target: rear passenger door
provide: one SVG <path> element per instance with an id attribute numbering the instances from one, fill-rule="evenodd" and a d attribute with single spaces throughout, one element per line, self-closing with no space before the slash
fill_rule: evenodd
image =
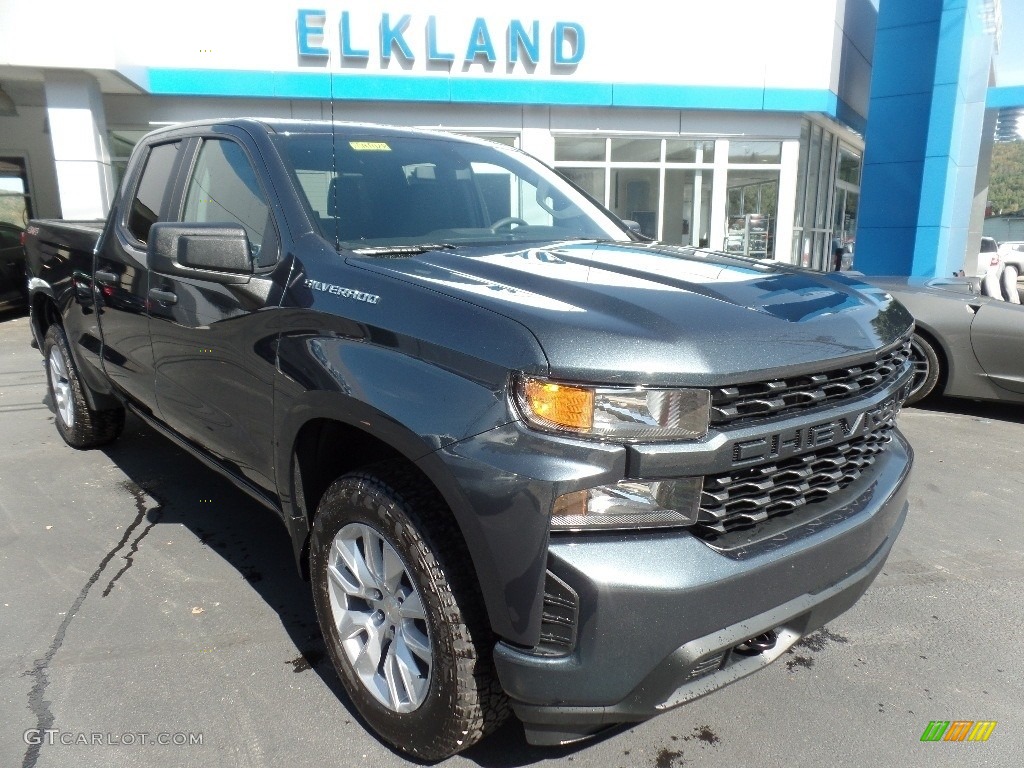
<path id="1" fill-rule="evenodd" d="M 276 332 L 272 327 L 272 313 L 260 311 L 277 306 L 280 294 L 274 287 L 274 272 L 280 256 L 280 238 L 264 180 L 259 175 L 258 153 L 242 136 L 221 134 L 204 136 L 196 143 L 177 198 L 178 220 L 185 223 L 241 225 L 248 235 L 253 272 L 233 282 L 218 281 L 211 272 L 209 279 L 152 272 L 149 291 L 152 343 L 160 418 L 179 433 L 204 449 L 273 498 L 272 406 Z"/>
<path id="2" fill-rule="evenodd" d="M 156 411 L 153 383 L 154 371 L 147 310 L 149 279 L 147 248 L 152 225 L 168 217 L 174 178 L 180 172 L 186 143 L 178 140 L 152 145 L 145 150 L 140 166 L 129 170 L 129 186 L 116 219 L 112 224 L 97 256 L 94 278 L 99 297 L 98 307 L 101 314 L 102 356 L 104 370 L 115 386 L 146 411 Z"/>

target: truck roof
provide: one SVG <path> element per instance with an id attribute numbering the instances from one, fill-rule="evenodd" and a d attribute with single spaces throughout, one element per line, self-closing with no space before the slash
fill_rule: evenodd
<path id="1" fill-rule="evenodd" d="M 179 131 L 221 125 L 231 125 L 241 127 L 257 127 L 272 133 L 324 133 L 334 131 L 339 135 L 356 135 L 370 131 L 375 135 L 417 135 L 444 138 L 451 137 L 450 133 L 421 128 L 404 127 L 364 122 L 252 117 L 233 117 L 184 122 L 162 127 L 148 134 L 146 138 Z M 477 143 L 481 140 L 470 137 L 460 136 L 459 140 Z"/>

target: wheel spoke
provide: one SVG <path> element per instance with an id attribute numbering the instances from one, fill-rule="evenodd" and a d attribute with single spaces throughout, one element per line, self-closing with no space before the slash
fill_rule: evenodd
<path id="1" fill-rule="evenodd" d="M 393 663 L 406 693 L 406 697 L 414 707 L 421 703 L 426 692 L 427 684 L 427 678 L 420 673 L 420 668 L 415 659 L 407 642 L 408 637 L 406 633 L 398 632 L 390 650 L 390 655 L 394 659 Z M 427 668 L 429 671 L 429 659 L 427 659 Z"/>
<path id="2" fill-rule="evenodd" d="M 365 553 L 365 564 L 373 579 L 374 585 L 380 588 L 385 586 L 384 549 L 390 548 L 376 531 L 364 526 L 362 530 L 363 549 Z"/>
<path id="3" fill-rule="evenodd" d="M 343 610 L 340 618 L 337 619 L 337 626 L 340 640 L 344 642 L 353 638 L 364 632 L 371 633 L 375 629 L 372 622 L 372 612 L 364 611 L 350 610 Z"/>
<path id="4" fill-rule="evenodd" d="M 401 711 L 406 698 L 405 691 L 406 687 L 403 680 L 396 652 L 397 641 L 393 641 L 388 647 L 382 667 L 384 680 L 392 708 Z"/>
<path id="5" fill-rule="evenodd" d="M 372 680 L 378 673 L 383 652 L 383 637 L 379 627 L 371 622 L 366 625 L 366 640 L 353 660 L 353 665 L 357 673 L 367 681 Z"/>
<path id="6" fill-rule="evenodd" d="M 406 574 L 404 565 L 396 551 L 387 543 L 383 541 L 382 582 L 387 592 L 393 595 L 398 595 L 399 587 L 403 578 Z"/>
<path id="7" fill-rule="evenodd" d="M 417 591 L 412 591 L 404 601 L 401 606 L 399 613 L 402 618 L 411 620 L 415 619 L 422 620 L 426 618 L 421 598 Z"/>
<path id="8" fill-rule="evenodd" d="M 403 645 L 428 665 L 432 662 L 432 657 L 429 638 L 422 632 L 410 621 L 406 621 L 398 628 L 397 633 L 403 640 Z"/>
<path id="9" fill-rule="evenodd" d="M 54 348 L 52 352 L 50 360 L 52 369 L 58 380 L 67 379 L 62 353 L 58 349 Z"/>
<path id="10" fill-rule="evenodd" d="M 343 570 L 337 567 L 337 565 L 331 564 L 328 567 L 328 575 L 332 586 L 349 596 L 361 596 L 363 591 L 361 586 L 356 582 L 349 578 L 349 573 L 347 569 Z"/>
<path id="11" fill-rule="evenodd" d="M 347 572 L 351 575 L 352 581 L 343 578 L 343 582 L 350 582 L 351 588 L 343 587 L 347 594 L 364 598 L 372 597 L 377 585 L 377 581 L 371 573 L 355 539 L 343 539 L 339 537 L 335 539 L 333 547 L 337 558 L 332 557 L 331 561 L 343 563 Z M 337 568 L 339 574 L 344 573 L 341 568 Z"/>

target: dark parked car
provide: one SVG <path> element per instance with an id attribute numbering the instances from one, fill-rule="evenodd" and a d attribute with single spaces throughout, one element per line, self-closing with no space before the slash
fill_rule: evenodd
<path id="1" fill-rule="evenodd" d="M 913 389 L 907 403 L 920 401 L 932 394 L 987 400 L 1024 402 L 1024 305 L 1008 301 L 1001 297 L 983 295 L 982 277 L 931 278 L 871 278 L 870 282 L 893 296 L 905 306 L 915 318 L 916 328 L 912 341 L 915 375 Z"/>
<path id="2" fill-rule="evenodd" d="M 852 606 L 880 571 L 905 518 L 912 452 L 895 423 L 911 381 L 909 313 L 862 283 L 723 254 L 642 242 L 626 226 L 542 164 L 522 152 L 467 138 L 379 126 L 237 119 L 178 126 L 151 133 L 136 147 L 107 223 L 29 222 L 32 328 L 47 364 L 56 427 L 69 444 L 83 449 L 117 439 L 127 409 L 280 515 L 307 578 L 330 656 L 356 708 L 385 740 L 423 759 L 439 759 L 472 745 L 514 711 L 534 744 L 562 744 L 673 708 L 765 667 L 806 635 Z"/>
<path id="3" fill-rule="evenodd" d="M 25 270 L 24 250 L 21 239 L 25 229 L 6 222 L 0 222 L 0 311 L 27 304 L 28 293 Z"/>

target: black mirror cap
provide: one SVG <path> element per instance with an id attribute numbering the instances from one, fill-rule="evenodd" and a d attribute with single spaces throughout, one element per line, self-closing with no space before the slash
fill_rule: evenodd
<path id="1" fill-rule="evenodd" d="M 151 268 L 156 272 L 224 283 L 245 283 L 253 272 L 252 258 L 248 238 L 245 229 L 238 224 L 161 222 L 154 224 L 150 232 L 147 251 Z"/>

